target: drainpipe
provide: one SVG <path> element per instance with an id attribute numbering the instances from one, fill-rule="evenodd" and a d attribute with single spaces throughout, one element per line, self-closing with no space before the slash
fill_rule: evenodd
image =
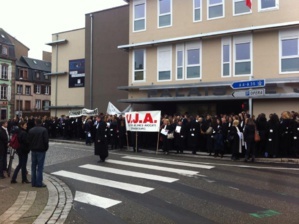
<path id="1" fill-rule="evenodd" d="M 93 109 L 93 14 L 90 14 L 90 109 Z"/>
<path id="2" fill-rule="evenodd" d="M 55 117 L 57 117 L 57 96 L 58 92 L 57 88 L 58 84 L 58 75 L 56 75 L 55 80 L 55 108 L 56 106 L 55 111 Z M 56 44 L 56 72 L 58 72 L 58 44 Z M 58 34 L 56 34 L 56 40 L 58 40 Z"/>

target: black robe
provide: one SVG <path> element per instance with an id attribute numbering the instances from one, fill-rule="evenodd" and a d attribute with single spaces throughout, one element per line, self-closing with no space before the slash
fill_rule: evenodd
<path id="1" fill-rule="evenodd" d="M 107 126 L 106 122 L 102 121 L 100 121 L 96 126 L 96 131 L 95 142 L 94 147 L 95 145 L 95 150 L 94 154 L 99 156 L 102 161 L 106 161 L 105 160 L 108 156 L 108 148 L 107 135 L 108 129 L 107 131 Z"/>

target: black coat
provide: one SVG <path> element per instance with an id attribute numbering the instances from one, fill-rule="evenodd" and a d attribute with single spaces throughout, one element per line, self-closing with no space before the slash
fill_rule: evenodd
<path id="1" fill-rule="evenodd" d="M 237 129 L 235 126 L 231 126 L 230 133 L 229 135 L 233 136 L 233 138 L 231 142 L 232 153 L 239 153 L 239 142 L 240 140 Z"/>
<path id="2" fill-rule="evenodd" d="M 108 144 L 107 140 L 108 130 L 106 122 L 102 121 L 100 121 L 96 126 L 95 144 L 95 149 L 94 153 L 95 155 L 99 155 L 102 160 L 106 160 L 104 159 L 108 157 Z"/>
<path id="3" fill-rule="evenodd" d="M 28 134 L 27 133 L 24 129 L 20 128 L 18 132 L 18 139 L 20 146 L 17 150 L 18 154 L 21 154 L 26 155 L 30 152 L 28 139 L 26 138 L 28 138 Z"/>
<path id="4" fill-rule="evenodd" d="M 0 129 L 0 152 L 1 156 L 3 153 L 4 155 L 7 150 L 8 146 L 8 137 L 6 132 L 1 126 Z"/>
<path id="5" fill-rule="evenodd" d="M 29 148 L 32 151 L 41 152 L 45 152 L 48 150 L 49 146 L 49 140 L 48 133 L 47 129 L 41 126 L 37 125 L 29 130 L 28 136 Z"/>
<path id="6" fill-rule="evenodd" d="M 268 121 L 267 133 L 267 137 L 266 152 L 273 156 L 278 154 L 279 146 L 279 123 L 274 122 L 270 121 Z"/>

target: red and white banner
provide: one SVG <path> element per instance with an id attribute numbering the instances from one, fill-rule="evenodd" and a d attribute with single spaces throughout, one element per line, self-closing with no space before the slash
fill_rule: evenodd
<path id="1" fill-rule="evenodd" d="M 160 128 L 161 111 L 141 111 L 137 112 L 131 112 L 125 113 L 125 115 L 126 127 L 127 131 L 144 132 L 159 132 Z"/>

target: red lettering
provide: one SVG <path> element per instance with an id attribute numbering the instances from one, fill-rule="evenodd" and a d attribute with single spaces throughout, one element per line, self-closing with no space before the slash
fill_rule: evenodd
<path id="1" fill-rule="evenodd" d="M 130 114 L 126 114 L 126 119 L 128 123 L 131 123 L 132 115 Z"/>
<path id="2" fill-rule="evenodd" d="M 146 115 L 145 115 L 143 123 L 153 123 L 153 119 L 150 113 L 146 113 Z"/>
<path id="3" fill-rule="evenodd" d="M 135 115 L 135 119 L 131 121 L 133 122 L 131 123 L 138 123 L 139 119 L 139 114 L 137 113 Z"/>

